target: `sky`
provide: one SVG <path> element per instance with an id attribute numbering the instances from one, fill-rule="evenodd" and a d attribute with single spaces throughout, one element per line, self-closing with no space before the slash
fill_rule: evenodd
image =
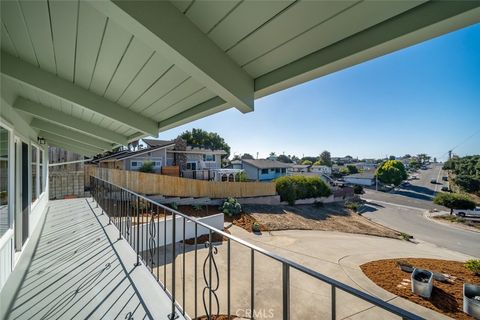
<path id="1" fill-rule="evenodd" d="M 388 155 L 401 156 L 407 154 L 426 153 L 441 160 L 447 158 L 447 151 L 454 148 L 453 152 L 461 156 L 480 153 L 480 23 L 369 61 L 273 94 L 255 101 L 255 111 L 243 114 L 234 108 L 158 134 L 160 139 L 172 139 L 188 129 L 197 128 L 219 133 L 231 147 L 231 155 L 249 153 L 261 159 L 271 153 L 301 156 L 317 156 L 324 150 L 330 151 L 333 157 L 349 155 L 361 158 L 382 158 Z"/>

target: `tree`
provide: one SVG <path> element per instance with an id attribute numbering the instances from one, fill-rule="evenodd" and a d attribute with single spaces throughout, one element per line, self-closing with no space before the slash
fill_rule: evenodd
<path id="1" fill-rule="evenodd" d="M 225 140 L 216 133 L 212 132 L 208 132 L 201 129 L 194 128 L 192 131 L 186 131 L 179 135 L 180 138 L 184 139 L 189 146 L 202 148 L 214 150 L 224 150 L 226 153 L 226 155 L 222 156 L 228 158 L 230 154 L 230 147 L 225 141 Z"/>
<path id="2" fill-rule="evenodd" d="M 429 161 L 431 157 L 426 154 L 422 153 L 420 154 L 418 154 L 417 157 L 422 165 L 423 164 L 424 164 Z"/>
<path id="3" fill-rule="evenodd" d="M 321 165 L 325 165 L 329 167 L 333 166 L 332 165 L 331 155 L 330 152 L 329 152 L 325 150 L 325 151 L 322 152 L 319 157 L 319 163 L 320 161 Z"/>
<path id="4" fill-rule="evenodd" d="M 411 161 L 410 159 L 409 166 L 410 168 L 414 169 L 414 170 L 419 168 L 420 166 L 420 165 L 417 160 L 413 159 Z"/>
<path id="5" fill-rule="evenodd" d="M 437 193 L 433 200 L 434 203 L 440 205 L 444 206 L 450 209 L 450 215 L 452 215 L 454 209 L 459 209 L 470 210 L 475 208 L 476 204 L 470 197 L 462 194 L 446 193 Z"/>
<path id="6" fill-rule="evenodd" d="M 339 169 L 339 173 L 342 175 L 348 175 L 349 173 L 349 171 L 347 167 L 343 167 Z"/>
<path id="7" fill-rule="evenodd" d="M 304 165 L 312 165 L 312 161 L 308 160 L 303 160 L 301 164 Z"/>
<path id="8" fill-rule="evenodd" d="M 391 155 L 389 156 L 389 160 L 394 160 L 397 158 L 395 156 Z"/>
<path id="9" fill-rule="evenodd" d="M 382 165 L 377 168 L 376 175 L 378 180 L 386 184 L 392 184 L 398 186 L 403 180 L 407 179 L 408 175 L 402 162 L 397 160 L 386 160 Z"/>
<path id="10" fill-rule="evenodd" d="M 304 156 L 306 157 L 302 157 L 300 160 L 300 164 L 301 163 L 306 160 L 311 161 L 313 163 L 317 161 L 319 159 L 316 157 L 308 156 Z"/>
<path id="11" fill-rule="evenodd" d="M 348 170 L 348 173 L 351 174 L 355 174 L 359 172 L 358 168 L 354 165 L 349 164 L 349 165 L 346 166 Z"/>
<path id="12" fill-rule="evenodd" d="M 463 175 L 457 175 L 454 179 L 455 184 L 456 184 L 463 190 L 467 192 L 474 193 L 476 193 L 480 191 L 480 179 L 473 177 L 475 176 Z"/>
<path id="13" fill-rule="evenodd" d="M 247 153 L 244 153 L 241 157 L 241 159 L 254 159 L 254 158 L 251 154 Z"/>
<path id="14" fill-rule="evenodd" d="M 294 163 L 298 163 L 300 160 L 301 159 L 296 156 L 294 154 L 291 158 L 292 162 Z"/>
<path id="15" fill-rule="evenodd" d="M 279 161 L 285 163 L 291 163 L 293 162 L 288 156 L 284 155 L 280 155 L 277 157 L 277 161 Z"/>

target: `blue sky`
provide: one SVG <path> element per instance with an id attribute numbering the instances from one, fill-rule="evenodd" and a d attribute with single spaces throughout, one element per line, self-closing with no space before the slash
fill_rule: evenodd
<path id="1" fill-rule="evenodd" d="M 242 114 L 234 108 L 161 133 L 159 139 L 172 139 L 183 131 L 198 128 L 219 133 L 231 147 L 232 155 L 247 153 L 264 158 L 272 151 L 278 154 L 317 155 L 324 150 L 330 151 L 334 157 L 349 155 L 360 158 L 383 157 L 387 155 L 397 155 L 427 153 L 434 157 L 445 158 L 447 150 L 461 144 L 453 151 L 459 155 L 480 154 L 480 24 L 472 26 L 340 71 L 257 100 L 254 113 Z M 465 140 L 475 132 L 475 136 Z"/>

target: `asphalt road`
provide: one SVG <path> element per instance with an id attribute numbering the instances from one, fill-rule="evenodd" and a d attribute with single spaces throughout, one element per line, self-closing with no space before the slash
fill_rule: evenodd
<path id="1" fill-rule="evenodd" d="M 441 169 L 441 166 L 432 166 L 427 170 L 420 170 L 419 179 L 410 181 L 410 185 L 399 189 L 389 193 L 379 192 L 372 190 L 366 190 L 363 198 L 369 202 L 365 207 L 363 215 L 371 219 L 376 222 L 400 231 L 414 236 L 414 238 L 429 242 L 441 247 L 449 249 L 474 256 L 480 256 L 480 233 L 461 229 L 442 224 L 432 221 L 424 216 L 425 211 L 431 209 L 436 209 L 448 211 L 448 209 L 432 204 L 432 198 L 437 190 L 438 191 L 442 188 L 441 179 L 444 173 Z M 439 184 L 431 184 L 430 179 L 435 179 L 440 182 Z"/>

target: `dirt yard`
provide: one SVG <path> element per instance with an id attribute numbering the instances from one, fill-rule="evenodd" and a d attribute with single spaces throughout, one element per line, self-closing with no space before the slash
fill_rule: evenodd
<path id="1" fill-rule="evenodd" d="M 412 293 L 410 281 L 411 274 L 403 271 L 395 264 L 398 259 L 388 259 L 369 262 L 360 266 L 362 270 L 371 280 L 384 289 L 394 294 L 407 299 L 413 302 L 441 313 L 456 319 L 474 319 L 463 312 L 463 283 L 480 284 L 480 277 L 467 270 L 462 262 L 431 259 L 409 258 L 403 259 L 415 267 L 421 268 L 455 277 L 452 283 L 433 280 L 434 287 L 430 299 L 423 298 Z"/>
<path id="2" fill-rule="evenodd" d="M 375 223 L 345 208 L 339 204 L 328 204 L 321 207 L 313 205 L 281 206 L 247 205 L 243 207 L 244 212 L 250 215 L 256 221 L 260 224 L 262 231 L 297 230 L 311 230 L 334 231 L 378 236 L 394 238 L 400 238 L 400 233 Z"/>
<path id="3" fill-rule="evenodd" d="M 402 235 L 398 232 L 375 223 L 345 208 L 339 204 L 328 204 L 321 207 L 313 205 L 279 206 L 261 205 L 243 205 L 243 213 L 238 216 L 232 217 L 225 215 L 225 222 L 229 222 L 252 233 L 252 227 L 255 222 L 259 224 L 262 232 L 285 230 L 312 230 L 335 231 L 386 237 L 399 239 Z M 178 207 L 178 211 L 194 217 L 202 217 L 214 214 L 220 213 L 218 206 L 201 206 L 196 207 L 183 205 Z"/>

